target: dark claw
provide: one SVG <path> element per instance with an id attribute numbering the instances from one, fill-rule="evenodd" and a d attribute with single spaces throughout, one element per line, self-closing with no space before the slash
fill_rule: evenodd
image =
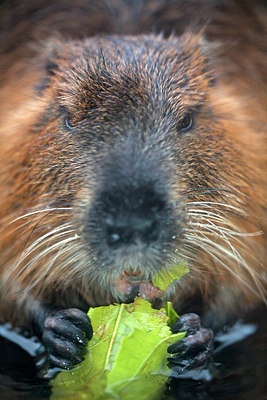
<path id="1" fill-rule="evenodd" d="M 70 360 L 54 356 L 55 355 L 51 354 L 49 356 L 49 363 L 51 367 L 56 367 L 64 369 L 70 369 L 73 365 L 77 364 L 83 360 L 77 360 L 77 362 L 73 361 L 75 360 Z"/>
<path id="2" fill-rule="evenodd" d="M 89 317 L 84 312 L 77 309 L 67 309 L 58 311 L 47 316 L 44 324 L 46 329 L 52 329 L 60 335 L 67 337 L 72 337 L 72 339 L 77 339 L 76 334 L 84 339 L 84 335 L 89 340 L 92 338 L 93 332 Z"/>
<path id="3" fill-rule="evenodd" d="M 62 319 L 63 320 L 53 317 L 55 316 L 48 316 L 45 321 L 45 329 L 55 331 L 58 335 L 63 336 L 72 340 L 76 342 L 77 343 L 82 343 L 79 341 L 82 341 L 85 345 L 87 341 L 85 337 L 84 333 L 81 329 L 76 327 L 75 325 L 71 324 L 67 321 L 68 326 L 68 330 L 66 330 L 66 320 Z"/>
<path id="4" fill-rule="evenodd" d="M 62 312 L 62 318 L 64 319 L 71 320 L 73 324 L 79 328 L 84 332 L 87 339 L 89 340 L 92 338 L 93 332 L 92 326 L 89 318 L 86 313 L 78 309 L 74 308 L 70 309 L 60 311 L 61 314 Z"/>
<path id="5" fill-rule="evenodd" d="M 68 359 L 71 359 L 78 355 L 83 355 L 80 353 L 84 352 L 84 349 L 72 343 L 64 338 L 60 337 L 58 337 L 51 332 L 45 331 L 44 330 L 43 340 L 46 345 L 47 349 L 50 353 L 58 355 Z"/>
<path id="6" fill-rule="evenodd" d="M 181 316 L 177 321 L 177 322 L 172 325 L 171 329 L 172 333 L 185 332 L 186 332 L 187 336 L 195 333 L 196 331 L 200 329 L 200 323 L 201 325 L 200 317 L 196 314 L 192 313 L 188 313 Z"/>
<path id="7" fill-rule="evenodd" d="M 183 355 L 192 354 L 197 354 L 201 350 L 208 350 L 213 351 L 213 340 L 214 336 L 212 330 L 204 328 L 200 328 L 196 332 L 185 337 L 185 338 L 174 343 L 168 347 L 168 353 L 176 353 L 178 352 Z"/>
<path id="8" fill-rule="evenodd" d="M 36 366 L 38 376 L 42 377 L 42 372 L 48 368 L 48 363 L 47 356 L 45 353 L 44 356 L 36 360 L 35 361 L 35 368 Z"/>
<path id="9" fill-rule="evenodd" d="M 186 368 L 195 368 L 203 366 L 208 362 L 211 356 L 210 350 L 209 352 L 205 350 L 194 357 L 187 358 L 183 358 L 180 354 L 178 356 L 170 357 L 167 358 L 169 367 L 172 368 L 178 366 L 180 366 L 183 370 Z"/>

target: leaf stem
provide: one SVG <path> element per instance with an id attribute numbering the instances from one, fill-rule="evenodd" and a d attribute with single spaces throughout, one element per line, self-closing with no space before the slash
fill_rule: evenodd
<path id="1" fill-rule="evenodd" d="M 107 353 L 106 358 L 105 364 L 104 366 L 104 370 L 105 370 L 109 369 L 107 368 L 109 360 L 114 342 L 119 325 L 124 306 L 124 303 L 122 303 L 119 308 L 119 310 L 114 328 L 110 342 Z"/>

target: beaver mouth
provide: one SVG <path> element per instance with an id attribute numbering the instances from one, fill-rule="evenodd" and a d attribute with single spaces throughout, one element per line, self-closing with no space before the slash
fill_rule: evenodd
<path id="1" fill-rule="evenodd" d="M 141 297 L 147 300 L 152 300 L 158 298 L 162 298 L 165 292 L 161 290 L 154 285 L 151 280 L 144 277 L 139 270 L 134 270 L 129 269 L 129 270 L 123 272 L 118 281 L 115 281 L 115 286 L 119 293 L 126 296 L 129 299 L 133 298 L 137 296 Z"/>
<path id="2" fill-rule="evenodd" d="M 140 270 L 134 270 L 130 269 L 128 270 L 124 270 L 123 273 L 123 277 L 124 275 L 127 282 L 128 280 L 128 283 L 139 284 L 143 282 L 148 282 L 148 280 L 143 276 L 142 275 Z"/>

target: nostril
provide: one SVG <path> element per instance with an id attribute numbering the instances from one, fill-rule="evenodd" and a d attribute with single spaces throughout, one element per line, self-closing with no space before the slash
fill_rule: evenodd
<path id="1" fill-rule="evenodd" d="M 118 244 L 121 240 L 121 236 L 117 233 L 108 232 L 108 243 L 110 246 Z"/>
<path id="2" fill-rule="evenodd" d="M 159 231 L 158 226 L 158 222 L 156 221 L 150 221 L 150 223 L 146 228 L 143 233 L 143 238 L 147 240 L 146 241 L 150 242 L 151 241 L 155 241 L 158 237 Z"/>
<path id="3" fill-rule="evenodd" d="M 131 227 L 126 225 L 122 226 L 119 226 L 114 223 L 114 226 L 111 227 L 111 226 L 107 228 L 107 242 L 110 247 L 117 247 L 123 244 L 129 244 L 135 240 L 135 236 L 136 236 L 134 231 Z"/>
<path id="4" fill-rule="evenodd" d="M 112 247 L 115 246 L 119 245 L 120 243 L 124 241 L 122 229 L 118 227 L 115 226 L 115 223 L 114 226 L 108 226 L 106 232 L 108 245 Z"/>

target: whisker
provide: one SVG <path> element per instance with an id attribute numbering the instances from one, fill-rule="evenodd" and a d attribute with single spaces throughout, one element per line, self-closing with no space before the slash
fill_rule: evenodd
<path id="1" fill-rule="evenodd" d="M 214 254 L 214 248 L 213 245 L 215 244 L 208 239 L 206 241 L 205 238 L 201 238 L 201 240 L 197 238 L 196 238 L 194 234 L 192 237 L 191 235 L 191 240 L 194 240 L 199 246 L 201 248 L 205 251 L 220 264 L 240 281 L 250 290 L 256 295 L 259 296 L 259 293 L 250 285 L 238 274 L 233 270 L 226 264 L 220 258 Z M 254 275 L 252 275 L 253 279 L 255 282 L 257 286 L 260 291 L 261 295 L 263 295 L 262 289 L 260 288 L 259 287 L 257 280 Z M 203 242 L 205 242 L 206 246 L 203 246 Z M 229 251 L 226 251 L 226 254 L 229 254 Z M 221 253 L 218 254 L 221 255 Z"/>
<path id="2" fill-rule="evenodd" d="M 241 209 L 235 206 L 223 203 L 218 202 L 204 201 L 200 201 L 198 202 L 190 202 L 190 206 L 195 205 L 199 205 L 203 206 L 207 208 L 212 208 L 215 206 L 217 206 L 224 207 L 224 208 L 239 212 L 240 214 L 244 214 L 244 210 Z"/>
<path id="3" fill-rule="evenodd" d="M 202 188 L 197 188 L 189 190 L 186 191 L 181 193 L 182 196 L 184 196 L 191 193 L 195 193 L 198 195 L 204 193 L 204 192 L 209 193 L 209 192 L 214 193 L 218 192 L 218 194 L 221 194 L 223 192 L 229 193 L 233 193 L 233 190 L 228 188 L 224 188 L 208 187 L 200 187 Z"/>
<path id="4" fill-rule="evenodd" d="M 70 211 L 73 209 L 70 207 L 60 207 L 56 208 L 56 207 L 54 208 L 48 208 L 34 211 L 23 215 L 11 221 L 8 225 L 10 225 L 24 218 L 26 218 L 30 216 L 39 214 L 44 213 L 48 213 L 56 211 Z"/>
<path id="5" fill-rule="evenodd" d="M 36 255 L 33 259 L 28 262 L 21 270 L 19 270 L 15 278 L 16 279 L 27 269 L 31 268 L 34 264 L 38 261 L 45 256 L 46 256 L 51 252 L 55 250 L 62 245 L 77 240 L 77 236 L 75 234 L 75 236 L 67 238 L 63 240 L 52 245 Z M 41 273 L 41 271 L 38 272 Z"/>
<path id="6" fill-rule="evenodd" d="M 238 232 L 228 228 L 224 227 L 219 227 L 219 226 L 212 223 L 212 221 L 211 221 L 206 218 L 199 216 L 197 216 L 209 222 L 209 225 L 200 223 L 198 222 L 191 222 L 190 220 L 190 225 L 195 226 L 197 226 L 201 228 L 207 228 L 207 229 L 212 227 L 220 232 L 228 234 L 231 237 L 235 239 L 236 239 L 235 236 L 244 237 L 254 237 L 263 235 L 263 231 L 247 232 Z M 221 220 L 218 219 L 217 221 L 222 222 Z M 224 222 L 224 223 L 227 221 L 223 221 Z"/>
<path id="7" fill-rule="evenodd" d="M 70 227 L 72 225 L 68 225 L 63 227 L 59 227 L 52 231 L 47 233 L 39 238 L 28 248 L 22 252 L 21 256 L 24 256 L 21 258 L 19 258 L 17 264 L 15 265 L 15 269 L 27 258 L 35 251 L 39 248 L 43 246 L 51 241 L 51 239 L 55 239 L 63 235 L 70 234 L 68 233 L 76 232 L 72 229 L 73 230 L 68 230 L 64 232 L 59 231 L 66 229 L 66 227 Z M 46 239 L 49 238 L 48 240 L 43 240 Z"/>
<path id="8" fill-rule="evenodd" d="M 42 272 L 36 280 L 35 278 L 30 286 L 29 284 L 25 291 L 26 292 L 28 292 L 38 285 L 39 282 L 43 281 L 49 272 L 55 264 L 57 260 L 61 255 L 62 254 L 65 247 L 66 247 L 67 243 L 63 243 L 59 250 L 58 251 L 52 259 L 50 263 L 46 266 L 45 270 L 43 271 Z"/>

